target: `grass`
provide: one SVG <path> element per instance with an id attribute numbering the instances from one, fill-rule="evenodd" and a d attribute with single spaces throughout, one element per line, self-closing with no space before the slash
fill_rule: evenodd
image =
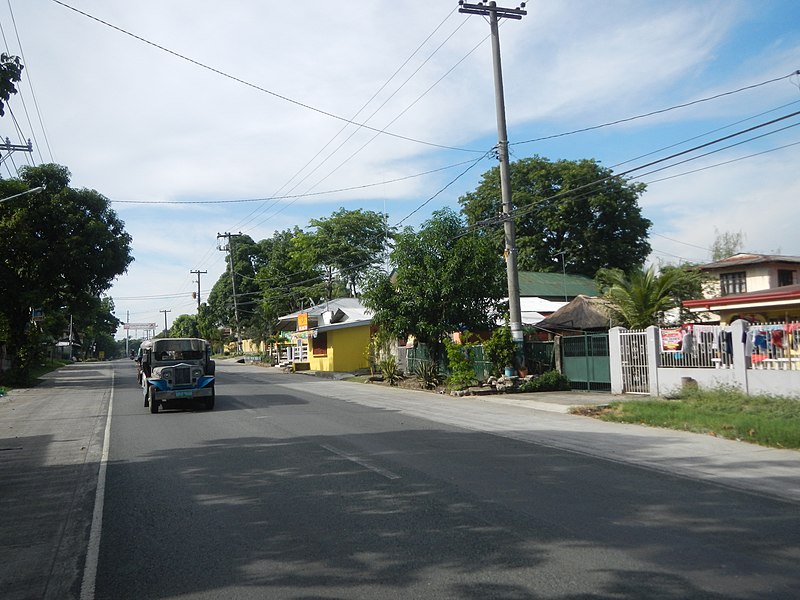
<path id="1" fill-rule="evenodd" d="M 711 390 L 695 390 L 686 392 L 674 399 L 641 400 L 617 402 L 594 412 L 593 416 L 608 421 L 640 424 L 701 433 L 748 442 L 775 448 L 800 449 L 800 400 L 775 396 L 749 396 L 736 389 L 722 387 Z"/>
<path id="2" fill-rule="evenodd" d="M 66 365 L 71 364 L 71 361 L 58 359 L 46 359 L 45 362 L 31 367 L 29 374 L 29 382 L 27 385 L 15 384 L 11 385 L 5 383 L 1 388 L 5 394 L 11 389 L 32 387 L 38 385 L 42 376 L 48 373 L 58 369 Z"/>

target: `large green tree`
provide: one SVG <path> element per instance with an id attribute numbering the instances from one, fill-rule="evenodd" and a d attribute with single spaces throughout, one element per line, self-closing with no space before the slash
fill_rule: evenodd
<path id="1" fill-rule="evenodd" d="M 272 237 L 259 241 L 260 253 L 263 261 L 257 273 L 257 280 L 262 293 L 260 309 L 267 325 L 267 337 L 280 316 L 293 312 L 325 296 L 328 285 L 324 273 L 317 263 L 310 261 L 303 245 L 299 240 L 305 235 L 298 227 L 274 233 Z M 345 292 L 344 285 L 334 283 L 334 287 L 330 288 L 335 297 Z"/>
<path id="2" fill-rule="evenodd" d="M 394 268 L 393 274 L 377 273 L 369 280 L 362 295 L 363 303 L 374 311 L 373 321 L 393 334 L 399 336 L 415 335 L 422 342 L 438 345 L 448 333 L 464 329 L 475 330 L 486 329 L 494 325 L 500 312 L 500 301 L 507 295 L 501 255 L 490 238 L 479 231 L 468 231 L 460 216 L 447 208 L 434 213 L 417 233 L 409 227 L 395 236 L 395 244 L 390 256 L 390 262 Z"/>
<path id="3" fill-rule="evenodd" d="M 35 329 L 31 324 L 31 308 L 42 308 L 45 313 L 62 312 L 66 314 L 90 313 L 97 300 L 111 285 L 115 277 L 125 272 L 131 261 L 131 238 L 124 228 L 124 224 L 110 208 L 108 199 L 95 190 L 69 188 L 70 174 L 66 167 L 53 164 L 20 169 L 20 179 L 0 180 L 0 194 L 5 197 L 36 187 L 44 187 L 43 191 L 28 194 L 0 203 L 0 319 L 11 353 L 17 358 L 15 374 L 20 378 L 26 378 L 28 365 L 35 357 Z"/>
<path id="4" fill-rule="evenodd" d="M 551 160 L 535 156 L 515 161 L 509 166 L 513 198 L 519 266 L 521 270 L 554 272 L 562 270 L 561 257 L 563 252 L 565 272 L 593 277 L 600 268 L 616 268 L 626 271 L 642 265 L 651 250 L 647 238 L 651 222 L 642 216 L 638 201 L 645 188 L 643 184 L 632 184 L 619 177 L 613 177 L 611 170 L 603 167 L 593 160 Z M 498 217 L 502 212 L 499 166 L 484 173 L 476 190 L 461 197 L 460 202 L 470 225 L 492 223 L 487 229 L 498 247 L 503 244 L 503 224 Z"/>
<path id="5" fill-rule="evenodd" d="M 169 337 L 200 337 L 200 334 L 198 326 L 198 318 L 194 315 L 182 314 L 175 318 L 169 331 Z"/>
<path id="6" fill-rule="evenodd" d="M 310 219 L 311 232 L 299 234 L 295 241 L 299 254 L 298 258 L 306 263 L 316 265 L 324 271 L 327 284 L 327 296 L 330 300 L 333 296 L 334 276 L 346 283 L 349 293 L 353 296 L 357 295 L 359 285 L 364 279 L 367 273 L 381 261 L 389 232 L 384 214 L 359 209 L 348 211 L 342 207 L 328 218 Z"/>

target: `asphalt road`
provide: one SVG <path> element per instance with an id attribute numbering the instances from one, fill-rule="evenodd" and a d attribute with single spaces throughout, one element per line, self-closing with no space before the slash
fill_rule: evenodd
<path id="1" fill-rule="evenodd" d="M 96 598 L 469 598 L 736 598 L 795 597 L 800 589 L 800 517 L 797 506 L 659 472 L 458 427 L 313 393 L 321 384 L 349 386 L 221 363 L 215 411 L 167 411 L 155 416 L 145 410 L 129 364 L 118 363 Z"/>
<path id="2" fill-rule="evenodd" d="M 626 462 L 603 446 L 598 456 L 572 450 L 565 421 L 583 418 L 418 394 L 404 404 L 381 388 L 330 381 L 220 362 L 215 410 L 166 410 L 153 416 L 144 408 L 131 361 L 120 361 L 100 367 L 77 366 L 42 403 L 50 413 L 36 412 L 34 403 L 16 402 L 23 421 L 12 421 L 8 406 L 0 406 L 0 425 L 14 422 L 19 438 L 5 437 L 0 460 L 17 455 L 16 463 L 0 464 L 0 533 L 0 594 L 5 598 L 76 598 L 84 571 L 92 512 L 90 472 L 96 472 L 113 368 L 114 390 L 96 578 L 83 582 L 84 598 L 122 599 L 173 598 L 373 599 L 406 598 L 514 599 L 679 598 L 797 598 L 800 591 L 800 503 Z M 33 500 L 28 518 L 23 497 L 41 489 L 49 490 Z M 45 425 L 62 427 L 64 433 L 44 435 Z M 68 407 L 58 406 L 56 391 L 71 399 Z"/>

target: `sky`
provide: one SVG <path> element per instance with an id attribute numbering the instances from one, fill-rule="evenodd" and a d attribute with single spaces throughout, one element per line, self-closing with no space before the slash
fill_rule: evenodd
<path id="1" fill-rule="evenodd" d="M 23 83 L 9 104 L 12 114 L 0 119 L 0 134 L 16 143 L 32 139 L 33 154 L 14 153 L 1 175 L 12 178 L 23 164 L 58 163 L 71 170 L 71 187 L 94 189 L 105 195 L 133 238 L 134 261 L 108 292 L 122 321 L 159 324 L 196 311 L 196 271 L 201 270 L 201 300 L 226 269 L 218 234 L 242 232 L 257 241 L 342 209 L 386 212 L 390 225 L 419 227 L 437 208 L 459 209 L 458 197 L 472 190 L 497 160 L 485 155 L 497 142 L 489 21 L 480 16 L 459 14 L 456 0 L 396 0 L 392 2 L 257 2 L 253 0 L 6 0 L 0 7 L 4 52 L 23 57 Z M 652 222 L 650 263 L 709 262 L 711 246 L 719 233 L 742 233 L 746 251 L 800 256 L 800 116 L 784 117 L 800 110 L 800 1 L 538 0 L 527 4 L 523 20 L 502 19 L 500 30 L 508 134 L 512 160 L 538 155 L 552 160 L 593 158 L 617 174 L 704 144 L 708 146 L 630 173 L 631 180 L 648 184 L 639 206 Z"/>

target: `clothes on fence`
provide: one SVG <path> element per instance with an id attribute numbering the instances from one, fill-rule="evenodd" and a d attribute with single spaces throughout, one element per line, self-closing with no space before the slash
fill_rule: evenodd
<path id="1" fill-rule="evenodd" d="M 694 339 L 694 335 L 691 329 L 684 331 L 682 338 L 681 351 L 686 354 L 690 354 L 694 353 L 695 349 Z"/>

